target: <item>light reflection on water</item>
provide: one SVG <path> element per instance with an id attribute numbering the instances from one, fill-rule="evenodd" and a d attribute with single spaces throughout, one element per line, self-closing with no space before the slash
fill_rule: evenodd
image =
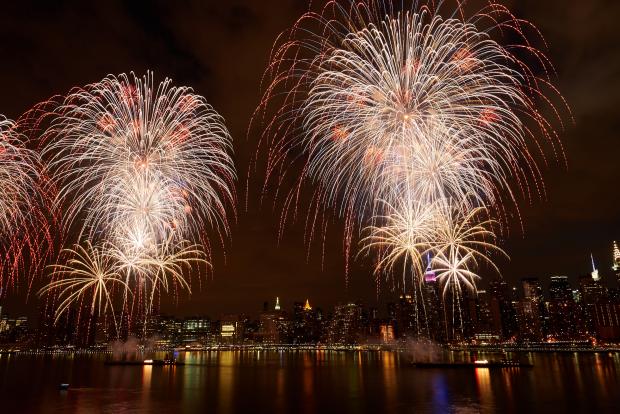
<path id="1" fill-rule="evenodd" d="M 392 352 L 268 351 L 182 352 L 186 366 L 105 366 L 103 355 L 21 355 L 0 357 L 0 412 L 80 413 L 105 412 L 117 414 L 132 412 L 155 412 L 159 413 L 196 412 L 236 413 L 257 412 L 283 413 L 348 412 L 356 413 L 449 412 L 599 412 L 615 412 L 620 403 L 620 355 L 616 353 L 578 354 L 569 353 L 525 354 L 516 356 L 534 363 L 534 368 L 488 369 L 423 369 L 410 366 L 406 355 Z M 455 360 L 475 358 L 499 359 L 498 355 L 451 353 L 446 359 Z M 70 382 L 69 392 L 57 391 L 60 382 Z"/>
<path id="2" fill-rule="evenodd" d="M 489 368 L 475 368 L 475 375 L 477 384 L 478 394 L 478 398 L 481 406 L 486 407 L 493 407 L 493 394 L 491 384 L 491 376 Z"/>

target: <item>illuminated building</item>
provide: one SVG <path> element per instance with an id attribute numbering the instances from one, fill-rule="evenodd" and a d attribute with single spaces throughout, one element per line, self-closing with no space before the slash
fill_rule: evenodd
<path id="1" fill-rule="evenodd" d="M 580 323 L 575 303 L 573 299 L 572 290 L 566 276 L 552 276 L 549 285 L 549 299 L 547 304 L 548 318 L 549 323 L 547 335 L 549 339 L 558 340 L 566 340 L 575 339 L 579 331 Z"/>
<path id="2" fill-rule="evenodd" d="M 12 318 L 5 314 L 0 317 L 0 339 L 4 342 L 17 342 L 25 340 L 29 336 L 28 323 L 28 319 L 25 315 L 17 318 Z"/>
<path id="3" fill-rule="evenodd" d="M 613 287 L 608 289 L 607 294 L 608 299 L 610 303 L 616 303 L 620 304 L 620 287 Z"/>
<path id="4" fill-rule="evenodd" d="M 583 329 L 584 333 L 591 335 L 596 335 L 596 329 L 595 306 L 606 299 L 606 290 L 599 280 L 595 280 L 591 275 L 587 275 L 579 277 L 579 291 L 580 295 L 579 307 L 581 310 Z"/>
<path id="5" fill-rule="evenodd" d="M 499 279 L 490 281 L 489 285 L 490 305 L 489 303 L 491 323 L 494 332 L 498 332 L 503 340 L 508 340 L 512 338 L 517 334 L 518 330 L 515 307 L 516 300 L 515 290 L 511 290 L 507 283 L 502 280 Z"/>
<path id="6" fill-rule="evenodd" d="M 423 293 L 426 317 L 425 321 L 429 338 L 434 341 L 439 342 L 444 342 L 445 338 L 445 333 L 443 321 L 443 311 L 440 288 L 433 271 L 427 268 L 423 285 Z"/>
<path id="7" fill-rule="evenodd" d="M 328 331 L 328 341 L 333 344 L 355 344 L 359 342 L 361 338 L 362 324 L 362 306 L 358 304 L 351 303 L 344 305 L 337 305 L 334 310 L 334 314 L 331 321 Z"/>
<path id="8" fill-rule="evenodd" d="M 519 325 L 519 338 L 523 341 L 529 342 L 532 341 L 536 342 L 542 340 L 543 336 L 541 330 L 540 318 L 537 303 L 525 299 L 517 302 L 516 309 L 517 318 Z"/>
<path id="9" fill-rule="evenodd" d="M 260 314 L 259 318 L 258 331 L 256 334 L 256 338 L 259 342 L 271 344 L 276 344 L 288 342 L 289 332 L 289 322 L 285 313 L 281 309 L 278 296 L 276 299 L 276 304 L 273 311 L 272 311 L 267 308 Z"/>
<path id="10" fill-rule="evenodd" d="M 220 337 L 221 343 L 228 344 L 236 344 L 242 341 L 244 332 L 243 323 L 237 315 L 226 315 L 221 318 L 220 325 Z"/>
<path id="11" fill-rule="evenodd" d="M 596 326 L 598 338 L 604 341 L 609 340 L 613 340 L 615 341 L 620 340 L 620 304 L 616 303 L 597 303 L 595 307 Z"/>
<path id="12" fill-rule="evenodd" d="M 492 300 L 490 294 L 485 290 L 478 290 L 475 296 L 468 301 L 470 310 L 469 313 L 472 327 L 471 327 L 474 338 L 478 341 L 484 342 L 499 341 L 501 337 L 501 325 L 499 326 L 494 322 L 491 309 Z"/>
<path id="13" fill-rule="evenodd" d="M 425 271 L 424 277 L 424 281 L 427 283 L 434 283 L 436 280 L 436 274 L 432 268 L 431 263 L 432 265 L 432 260 L 430 256 L 430 253 L 427 253 L 427 267 Z"/>
<path id="14" fill-rule="evenodd" d="M 296 344 L 307 344 L 319 342 L 320 337 L 320 322 L 318 313 L 312 308 L 308 299 L 306 299 L 305 303 L 297 302 L 294 303 L 293 314 L 293 334 L 292 341 Z"/>
<path id="15" fill-rule="evenodd" d="M 407 294 L 408 295 L 400 295 L 396 310 L 396 329 L 399 337 L 416 337 L 419 333 L 418 326 L 417 309 L 415 301 L 411 295 Z"/>
<path id="16" fill-rule="evenodd" d="M 521 279 L 522 283 L 523 293 L 525 299 L 529 299 L 534 301 L 541 302 L 543 301 L 543 290 L 542 285 L 539 278 L 535 277 L 525 278 Z"/>
<path id="17" fill-rule="evenodd" d="M 222 323 L 221 326 L 221 335 L 222 339 L 232 338 L 235 335 L 236 331 L 236 325 L 233 323 Z"/>
<path id="18" fill-rule="evenodd" d="M 380 327 L 380 338 L 382 343 L 387 344 L 394 342 L 395 338 L 393 326 L 390 324 L 381 324 Z"/>
<path id="19" fill-rule="evenodd" d="M 528 341 L 538 341 L 542 340 L 544 333 L 544 303 L 542 289 L 542 284 L 538 278 L 531 277 L 521 279 L 524 299 L 517 302 L 516 311 L 519 329 L 520 339 Z"/>
<path id="20" fill-rule="evenodd" d="M 211 322 L 209 318 L 199 317 L 192 317 L 184 319 L 182 327 L 182 342 L 187 345 L 194 343 L 204 343 L 208 342 L 211 331 Z"/>

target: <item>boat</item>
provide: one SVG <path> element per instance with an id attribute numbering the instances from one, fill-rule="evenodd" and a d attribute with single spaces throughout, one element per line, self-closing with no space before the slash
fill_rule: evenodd
<path id="1" fill-rule="evenodd" d="M 496 369 L 511 368 L 532 368 L 534 364 L 513 360 L 501 360 L 497 361 L 479 360 L 472 362 L 415 362 L 411 364 L 418 368 L 492 368 Z"/>
<path id="2" fill-rule="evenodd" d="M 130 361 L 124 360 L 115 360 L 105 361 L 105 365 L 112 365 L 119 366 L 117 365 L 126 366 L 180 366 L 185 365 L 184 363 L 173 359 L 144 359 L 146 360 L 138 361 L 134 360 Z"/>

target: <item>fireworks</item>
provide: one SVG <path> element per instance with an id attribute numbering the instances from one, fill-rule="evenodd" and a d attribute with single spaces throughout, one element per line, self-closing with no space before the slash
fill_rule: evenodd
<path id="1" fill-rule="evenodd" d="M 495 245 L 496 236 L 492 229 L 494 221 L 489 219 L 485 219 L 487 212 L 485 208 L 479 207 L 469 211 L 464 210 L 461 206 L 449 206 L 446 212 L 437 216 L 440 221 L 437 225 L 436 245 L 433 250 L 434 256 L 431 262 L 435 270 L 438 280 L 444 284 L 443 292 L 444 296 L 451 288 L 455 294 L 461 294 L 462 284 L 471 290 L 475 291 L 475 283 L 479 276 L 475 273 L 480 264 L 484 263 L 499 272 L 490 255 L 492 253 L 500 253 L 506 256 L 506 253 Z"/>
<path id="2" fill-rule="evenodd" d="M 43 209 L 46 198 L 41 183 L 45 181 L 41 175 L 41 163 L 38 154 L 26 147 L 25 137 L 19 132 L 16 124 L 0 115 L 0 296 L 5 292 L 9 286 L 14 286 L 17 280 L 18 271 L 23 270 L 27 262 L 33 274 L 45 255 L 45 245 L 50 241 L 48 221 Z"/>
<path id="3" fill-rule="evenodd" d="M 134 286 L 134 293 L 142 307 L 139 311 L 146 315 L 151 314 L 156 298 L 162 293 L 171 293 L 171 287 L 187 290 L 191 295 L 191 286 L 185 275 L 192 269 L 201 265 L 209 266 L 203 245 L 191 244 L 185 240 L 178 242 L 169 239 L 161 243 L 127 253 L 124 249 L 111 245 L 107 246 L 107 254 L 112 257 L 119 274 L 123 275 L 125 281 L 128 286 Z M 122 305 L 127 306 L 126 300 L 128 296 L 126 291 Z"/>
<path id="4" fill-rule="evenodd" d="M 77 245 L 72 249 L 64 249 L 62 253 L 68 256 L 67 263 L 62 265 L 51 265 L 51 276 L 54 280 L 39 291 L 40 296 L 49 292 L 57 293 L 60 304 L 56 307 L 55 317 L 56 322 L 73 304 L 90 299 L 89 307 L 91 316 L 100 316 L 109 308 L 114 315 L 112 293 L 115 287 L 125 290 L 129 288 L 113 265 L 110 256 L 102 248 L 92 246 L 88 241 L 85 247 Z"/>
<path id="5" fill-rule="evenodd" d="M 72 292 L 61 302 L 60 313 L 82 296 L 75 288 L 82 285 L 86 289 L 96 286 L 100 297 L 109 281 L 121 280 L 125 287 L 122 294 L 124 311 L 130 313 L 137 305 L 143 317 L 149 314 L 160 291 L 168 292 L 170 285 L 190 291 L 190 285 L 183 274 L 195 265 L 208 265 L 210 241 L 205 235 L 208 229 L 214 230 L 221 239 L 228 234 L 226 207 L 234 204 L 235 171 L 230 154 L 232 148 L 231 139 L 222 119 L 202 97 L 193 93 L 190 88 L 172 86 L 169 79 L 155 86 L 151 73 L 141 78 L 125 74 L 117 76 L 109 76 L 99 82 L 73 90 L 58 102 L 44 103 L 53 110 L 44 115 L 52 120 L 42 138 L 43 148 L 42 153 L 53 183 L 58 190 L 54 206 L 63 212 L 64 231 L 78 233 L 78 239 L 96 243 L 97 247 L 74 252 L 84 259 L 88 252 L 91 263 L 103 260 L 113 269 L 111 274 L 90 273 L 94 281 L 87 282 L 72 278 L 61 280 L 64 275 L 73 275 L 66 267 L 55 268 L 52 277 L 61 279 L 51 283 L 42 293 L 51 292 L 61 287 Z M 68 267 L 83 266 L 85 259 L 68 263 Z M 108 298 L 103 310 L 113 305 Z"/>
<path id="6" fill-rule="evenodd" d="M 39 295 L 53 294 L 54 298 L 54 313 L 56 322 L 74 306 L 80 312 L 84 304 L 89 310 L 89 318 L 110 314 L 118 335 L 118 320 L 117 316 L 119 308 L 125 311 L 136 303 L 144 307 L 138 310 L 143 315 L 149 315 L 152 311 L 153 305 L 158 294 L 162 292 L 169 293 L 172 285 L 191 291 L 190 285 L 184 276 L 185 271 L 201 263 L 207 264 L 203 247 L 182 242 L 172 244 L 168 242 L 140 251 L 138 255 L 128 256 L 122 249 L 108 243 L 94 247 L 90 242 L 86 242 L 86 246 L 77 245 L 70 249 L 64 249 L 60 256 L 66 259 L 66 264 L 50 265 L 50 274 L 51 282 L 39 291 Z M 136 296 L 138 301 L 131 301 Z"/>
<path id="7" fill-rule="evenodd" d="M 541 167 L 550 151 L 556 159 L 564 156 L 553 124 L 561 118 L 553 102 L 560 97 L 549 77 L 554 70 L 544 55 L 526 35 L 537 32 L 534 26 L 511 15 L 505 7 L 488 0 L 484 8 L 469 18 L 463 1 L 451 10 L 447 1 L 400 2 L 400 9 L 384 0 L 330 0 L 320 13 L 306 13 L 276 44 L 266 73 L 267 87 L 252 123 L 263 133 L 259 148 L 267 147 L 265 189 L 275 181 L 277 188 L 276 202 L 282 203 L 281 227 L 297 217 L 299 207 L 309 200 L 306 219 L 307 241 L 324 236 L 326 227 L 334 217 L 343 221 L 346 257 L 359 238 L 361 254 L 373 255 L 377 278 L 390 277 L 404 290 L 420 291 L 425 267 L 430 266 L 447 292 L 458 298 L 463 288 L 474 290 L 482 267 L 498 270 L 492 258 L 505 253 L 497 247 L 500 231 L 520 199 L 530 200 L 544 194 Z M 39 293 L 57 295 L 56 319 L 88 301 L 91 316 L 111 313 L 116 324 L 117 314 L 149 316 L 159 295 L 191 290 L 191 270 L 210 268 L 211 230 L 220 244 L 230 234 L 226 210 L 235 204 L 235 171 L 231 156 L 232 142 L 221 116 L 190 88 L 173 86 L 168 79 L 156 85 L 150 72 L 144 77 L 122 74 L 70 91 L 67 95 L 44 103 L 34 112 L 37 126 L 45 125 L 40 144 L 42 160 L 21 145 L 13 124 L 0 118 L 0 237 L 11 240 L 33 224 L 31 211 L 48 194 L 55 194 L 49 207 L 60 219 L 63 237 L 77 239 L 74 248 L 62 251 L 67 262 L 51 266 L 51 282 Z M 3 263 L 24 261 L 19 254 L 12 260 L 11 251 L 23 251 L 23 243 L 3 242 Z"/>
<path id="8" fill-rule="evenodd" d="M 397 263 L 403 263 L 402 287 L 422 282 L 424 254 L 433 253 L 432 263 L 445 287 L 460 292 L 461 284 L 475 290 L 476 266 L 482 262 L 495 269 L 490 253 L 497 253 L 495 232 L 509 207 L 516 207 L 520 196 L 529 200 L 545 192 L 538 163 L 549 149 L 559 158 L 563 154 L 553 125 L 542 113 L 559 114 L 547 93 L 562 99 L 550 82 L 551 64 L 526 36 L 526 29 L 538 33 L 530 23 L 514 18 L 506 8 L 491 1 L 479 12 L 468 18 L 461 2 L 452 11 L 446 2 L 413 2 L 412 7 L 396 11 L 390 2 L 331 0 L 319 14 L 310 12 L 301 17 L 275 48 L 266 73 L 268 83 L 258 114 L 273 108 L 274 114 L 264 125 L 263 141 L 268 149 L 266 182 L 286 183 L 285 177 L 299 165 L 302 171 L 283 201 L 282 227 L 287 223 L 290 208 L 296 211 L 304 185 L 311 183 L 314 188 L 308 220 L 311 241 L 318 217 L 326 217 L 331 210 L 345 221 L 345 248 L 347 254 L 358 229 L 365 229 L 361 252 L 377 251 L 376 273 L 393 273 Z M 503 35 L 522 40 L 507 47 L 500 43 Z"/>
<path id="9" fill-rule="evenodd" d="M 435 240 L 437 220 L 436 214 L 438 210 L 435 206 L 422 203 L 410 198 L 406 198 L 403 205 L 394 206 L 387 205 L 388 214 L 382 218 L 383 225 L 370 226 L 365 229 L 368 234 L 361 240 L 362 248 L 362 253 L 372 249 L 378 251 L 379 258 L 374 271 L 379 275 L 387 271 L 388 275 L 393 273 L 396 265 L 402 262 L 402 285 L 403 291 L 417 282 L 413 280 L 408 280 L 409 268 L 414 268 L 414 275 L 422 273 L 424 269 L 423 264 L 423 257 L 432 247 L 431 240 Z"/>
<path id="10" fill-rule="evenodd" d="M 131 75 L 110 76 L 99 82 L 73 91 L 55 108 L 51 127 L 45 133 L 43 155 L 50 170 L 52 179 L 59 189 L 56 205 L 64 207 L 66 228 L 77 222 L 81 235 L 95 241 L 102 232 L 108 241 L 132 241 L 138 243 L 158 243 L 173 234 L 177 240 L 193 237 L 209 225 L 228 233 L 225 206 L 233 204 L 235 172 L 230 155 L 231 139 L 220 116 L 200 96 L 193 94 L 190 88 L 172 86 L 169 79 L 155 87 L 151 74 L 141 78 Z"/>

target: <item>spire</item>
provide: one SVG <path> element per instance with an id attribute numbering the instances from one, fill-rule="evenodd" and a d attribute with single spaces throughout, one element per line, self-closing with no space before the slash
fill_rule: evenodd
<path id="1" fill-rule="evenodd" d="M 275 308 L 273 308 L 277 311 L 279 311 L 280 310 L 279 297 L 276 297 L 276 301 Z"/>
<path id="2" fill-rule="evenodd" d="M 425 282 L 435 282 L 436 278 L 436 274 L 435 273 L 432 269 L 432 259 L 429 252 L 428 254 L 427 252 L 427 266 L 425 271 L 424 278 Z"/>
<path id="3" fill-rule="evenodd" d="M 596 267 L 593 256 L 592 252 L 591 255 L 592 270 L 591 274 L 592 278 L 594 281 L 598 281 L 600 278 L 598 270 Z"/>
<path id="4" fill-rule="evenodd" d="M 431 265 L 431 261 L 432 261 L 430 256 L 430 252 L 427 252 L 426 259 L 427 257 L 427 263 L 426 272 L 428 272 L 432 270 Z"/>
<path id="5" fill-rule="evenodd" d="M 304 306 L 304 310 L 307 311 L 312 310 L 312 307 L 310 306 L 309 299 L 307 299 L 305 304 Z"/>

